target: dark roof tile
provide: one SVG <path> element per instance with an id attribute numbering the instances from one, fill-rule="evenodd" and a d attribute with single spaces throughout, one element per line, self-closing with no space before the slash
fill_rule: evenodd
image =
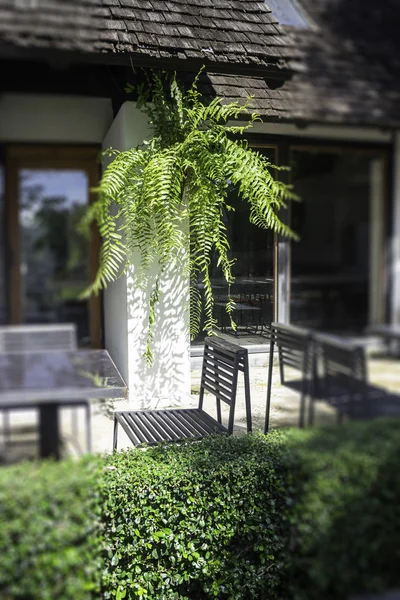
<path id="1" fill-rule="evenodd" d="M 309 28 L 298 29 L 291 27 L 284 28 L 291 41 L 286 37 L 284 46 L 273 47 L 273 38 L 269 49 L 285 56 L 290 55 L 294 44 L 298 53 L 298 72 L 279 89 L 271 89 L 263 78 L 242 77 L 218 74 L 208 74 L 214 94 L 223 95 L 225 102 L 236 101 L 243 103 L 245 93 L 253 96 L 252 106 L 268 121 L 293 122 L 301 124 L 322 123 L 359 126 L 400 127 L 400 36 L 400 2 L 396 0 L 387 0 L 378 4 L 373 0 L 352 0 L 351 11 L 347 0 L 301 0 L 311 23 Z M 257 55 L 257 42 L 260 37 L 247 32 L 253 45 L 252 52 Z"/>
<path id="2" fill-rule="evenodd" d="M 198 64 L 211 63 L 223 65 L 231 70 L 243 66 L 256 72 L 261 68 L 263 72 L 287 74 L 291 68 L 291 61 L 297 57 L 286 33 L 274 25 L 275 20 L 266 3 L 249 0 L 40 0 L 38 9 L 17 10 L 14 0 L 1 0 L 0 25 L 0 45 L 63 49 L 94 53 L 110 52 L 116 55 L 130 50 L 136 58 L 160 56 L 161 49 L 163 59 L 198 59 Z M 126 35 L 121 36 L 117 33 L 125 31 Z"/>
<path id="3" fill-rule="evenodd" d="M 131 44 L 133 43 L 137 45 L 138 41 L 136 35 L 132 32 L 128 33 L 123 31 L 118 31 L 118 40 L 123 43 L 127 44 Z"/>
<path id="4" fill-rule="evenodd" d="M 132 20 L 126 20 L 124 22 L 127 30 L 131 32 L 143 32 L 144 30 L 143 24 L 141 22 Z"/>

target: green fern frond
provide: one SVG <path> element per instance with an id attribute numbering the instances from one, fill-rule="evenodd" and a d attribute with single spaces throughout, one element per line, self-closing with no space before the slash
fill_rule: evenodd
<path id="1" fill-rule="evenodd" d="M 224 223 L 224 213 L 232 209 L 228 200 L 228 193 L 233 184 L 239 197 L 249 205 L 250 221 L 255 225 L 295 239 L 296 235 L 279 218 L 279 211 L 297 197 L 291 188 L 275 178 L 275 172 L 282 169 L 271 164 L 264 155 L 250 148 L 243 135 L 261 117 L 251 110 L 251 97 L 242 105 L 236 103 L 224 104 L 218 96 L 208 103 L 203 102 L 199 88 L 200 72 L 187 92 L 183 90 L 175 76 L 150 70 L 147 74 L 147 82 L 138 87 L 139 96 L 137 105 L 146 115 L 153 132 L 152 138 L 140 147 L 121 152 L 108 149 L 107 154 L 114 159 L 105 170 L 98 188 L 98 199 L 88 209 L 81 225 L 88 232 L 93 221 L 97 222 L 103 240 L 98 273 L 86 294 L 96 292 L 121 275 L 132 264 L 137 286 L 153 290 L 150 296 L 146 359 L 151 363 L 153 359 L 153 333 L 157 315 L 155 308 L 160 299 L 159 284 L 161 274 L 171 265 L 190 279 L 190 334 L 193 339 L 201 328 L 209 335 L 218 329 L 214 311 L 214 298 L 210 275 L 211 256 L 216 255 L 218 267 L 229 288 L 234 281 L 233 270 L 235 260 L 232 256 L 226 227 Z M 236 327 L 233 318 L 235 304 L 229 293 L 226 308 L 232 327 Z M 189 258 L 183 250 L 188 249 Z"/>

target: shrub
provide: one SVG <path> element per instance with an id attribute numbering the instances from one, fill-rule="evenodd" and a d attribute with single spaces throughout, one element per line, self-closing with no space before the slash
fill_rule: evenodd
<path id="1" fill-rule="evenodd" d="M 293 503 L 291 461 L 277 435 L 271 435 L 268 440 L 260 435 L 237 438 L 218 436 L 194 443 L 148 449 L 144 452 L 130 451 L 109 458 L 103 485 L 103 520 L 107 566 L 103 580 L 106 598 L 111 598 L 117 589 L 122 597 L 131 598 L 138 597 L 159 599 L 234 598 L 282 598 L 282 587 L 287 569 L 287 543 L 289 532 L 288 507 Z"/>
<path id="2" fill-rule="evenodd" d="M 363 591 L 377 591 L 393 588 L 400 585 L 400 541 L 400 420 L 383 419 L 367 423 L 349 424 L 344 427 L 318 429 L 306 431 L 292 430 L 287 436 L 286 443 L 289 451 L 296 454 L 297 477 L 304 482 L 292 515 L 292 536 L 290 549 L 292 558 L 291 573 L 292 587 L 290 598 L 309 600 L 325 598 L 343 599 Z"/>
<path id="3" fill-rule="evenodd" d="M 100 544 L 97 512 L 99 507 L 96 486 L 99 470 L 99 460 L 85 457 L 80 463 L 69 461 L 57 463 L 28 463 L 0 469 L 0 599 L 5 600 L 17 599 L 32 600 L 86 600 L 90 598 L 99 598 L 100 560 Z"/>
<path id="4" fill-rule="evenodd" d="M 376 422 L 302 431 L 298 430 L 237 438 L 219 436 L 198 442 L 121 452 L 105 458 L 88 457 L 77 462 L 30 464 L 0 469 L 0 600 L 116 600 L 140 598 L 155 600 L 191 599 L 284 600 L 345 599 L 356 593 L 400 586 L 400 547 L 398 543 L 400 528 L 400 420 L 381 420 Z"/>

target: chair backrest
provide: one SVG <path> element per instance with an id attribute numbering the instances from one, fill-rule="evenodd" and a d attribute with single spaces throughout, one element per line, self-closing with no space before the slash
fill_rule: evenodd
<path id="1" fill-rule="evenodd" d="M 323 370 L 322 382 L 325 387 L 324 391 L 330 398 L 341 394 L 365 394 L 368 386 L 367 370 L 365 354 L 364 348 L 357 344 L 344 340 L 325 335 L 319 334 L 315 336 L 319 355 L 321 355 Z"/>
<path id="2" fill-rule="evenodd" d="M 199 401 L 199 408 L 203 409 L 203 402 L 204 392 L 207 391 L 216 397 L 218 422 L 221 422 L 221 400 L 230 406 L 228 429 L 228 433 L 232 433 L 237 389 L 238 376 L 239 372 L 243 372 L 245 380 L 246 406 L 246 411 L 250 410 L 248 351 L 240 346 L 214 336 L 210 336 L 205 342 Z"/>
<path id="3" fill-rule="evenodd" d="M 77 339 L 76 326 L 73 324 L 43 324 L 38 325 L 22 325 L 6 326 L 0 327 L 0 354 L 9 353 L 37 353 L 51 351 L 74 351 L 77 347 Z"/>
<path id="4" fill-rule="evenodd" d="M 310 373 L 312 369 L 313 359 L 313 354 L 314 336 L 313 331 L 293 326 L 275 322 L 271 323 L 270 334 L 271 346 L 274 345 L 278 348 L 279 356 L 279 362 L 281 370 L 285 366 L 301 371 L 304 374 Z"/>

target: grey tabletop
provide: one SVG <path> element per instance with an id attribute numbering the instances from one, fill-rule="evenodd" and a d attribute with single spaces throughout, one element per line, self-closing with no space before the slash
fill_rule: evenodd
<path id="1" fill-rule="evenodd" d="M 83 399 L 122 398 L 127 397 L 127 387 L 110 356 L 106 350 L 80 350 L 70 352 L 62 351 L 16 354 L 0 354 L 0 406 L 24 405 L 53 404 L 78 401 Z"/>

